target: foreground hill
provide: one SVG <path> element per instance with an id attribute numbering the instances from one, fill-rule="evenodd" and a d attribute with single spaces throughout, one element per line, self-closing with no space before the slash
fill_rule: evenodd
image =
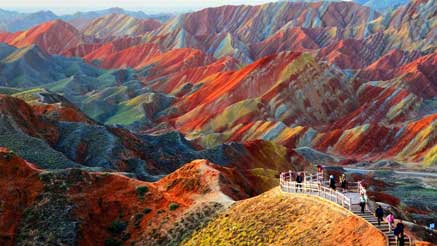
<path id="1" fill-rule="evenodd" d="M 178 238 L 196 228 L 200 219 L 204 221 L 235 200 L 248 197 L 253 191 L 250 187 L 250 180 L 244 179 L 236 170 L 217 166 L 206 161 L 197 161 L 186 165 L 168 177 L 156 183 L 144 182 L 117 174 L 87 172 L 77 169 L 71 169 L 55 171 L 42 171 L 4 148 L 0 148 L 0 190 L 3 194 L 2 199 L 2 213 L 0 213 L 0 245 L 26 244 L 38 242 L 42 245 L 52 244 L 85 245 L 120 245 L 124 243 L 135 244 L 137 239 L 145 238 L 153 245 L 161 244 Z M 194 217 L 198 220 L 190 222 Z"/>
<path id="2" fill-rule="evenodd" d="M 183 245 L 238 245 L 242 244 L 257 245 L 334 245 L 338 244 L 345 245 L 386 245 L 384 235 L 365 221 L 333 203 L 317 198 L 295 194 L 285 194 L 276 188 L 259 196 L 234 203 L 229 209 L 221 213 L 204 227 L 197 231 L 189 238 L 184 241 Z"/>

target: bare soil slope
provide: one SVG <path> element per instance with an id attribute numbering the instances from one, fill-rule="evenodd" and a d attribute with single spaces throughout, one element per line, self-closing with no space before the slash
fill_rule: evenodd
<path id="1" fill-rule="evenodd" d="M 292 245 L 386 245 L 384 235 L 365 221 L 332 203 L 316 198 L 305 195 L 286 194 L 281 192 L 277 187 L 265 193 L 253 198 L 237 202 L 202 229 L 193 234 L 191 238 L 185 241 L 183 245 Z"/>

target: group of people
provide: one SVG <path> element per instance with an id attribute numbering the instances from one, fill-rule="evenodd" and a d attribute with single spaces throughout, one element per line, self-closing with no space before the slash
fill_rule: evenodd
<path id="1" fill-rule="evenodd" d="M 343 192 L 346 192 L 347 190 L 347 184 L 346 175 L 343 173 L 344 174 L 340 175 L 339 182 Z M 334 175 L 330 175 L 329 180 L 329 187 L 334 190 L 336 190 L 336 183 Z"/>
<path id="2" fill-rule="evenodd" d="M 393 230 L 393 228 L 395 222 L 395 218 L 391 212 L 386 218 L 389 228 L 390 234 L 392 231 L 397 238 L 397 242 L 398 246 L 404 245 L 405 238 L 404 233 L 404 225 L 401 219 L 396 225 Z M 360 202 L 359 204 L 361 209 L 361 213 L 365 214 L 364 213 L 365 208 L 367 203 L 367 198 L 366 191 L 363 187 L 359 185 L 360 198 Z M 304 181 L 304 173 L 297 173 L 295 178 L 296 184 L 296 193 L 299 189 L 302 193 L 302 184 Z M 375 210 L 375 215 L 378 221 L 379 226 L 384 219 L 384 211 L 381 206 L 377 206 L 379 207 Z M 347 182 L 345 174 L 341 174 L 339 178 L 339 182 L 343 192 L 347 192 Z M 329 177 L 329 187 L 334 190 L 337 189 L 335 176 L 332 173 Z M 323 178 L 323 168 L 320 166 L 318 166 L 318 173 L 322 173 L 319 176 Z"/>
<path id="3" fill-rule="evenodd" d="M 295 176 L 296 186 L 295 188 L 297 193 L 298 190 L 302 191 L 302 184 L 304 181 L 304 173 L 300 172 L 296 174 L 296 177 L 293 172 L 292 177 L 292 178 Z M 339 178 L 340 185 L 342 189 L 343 192 L 346 192 L 347 188 L 347 184 L 346 175 L 342 174 Z M 329 178 L 329 187 L 334 190 L 336 190 L 336 181 L 334 175 L 330 175 Z M 323 168 L 319 165 L 317 172 L 322 174 L 317 176 L 317 181 L 322 182 L 323 182 Z"/>
<path id="4" fill-rule="evenodd" d="M 392 230 L 397 239 L 397 245 L 399 246 L 403 246 L 405 242 L 404 229 L 404 225 L 400 219 L 393 231 L 395 220 L 394 215 L 390 212 L 386 219 L 389 227 L 389 231 L 391 234 Z M 384 212 L 381 206 L 379 205 L 377 209 L 375 211 L 375 216 L 377 217 L 378 221 L 378 225 L 380 225 L 380 222 L 383 221 Z"/>
<path id="5" fill-rule="evenodd" d="M 391 234 L 392 230 L 397 239 L 398 246 L 404 245 L 405 238 L 404 233 L 404 225 L 401 219 L 396 225 L 393 230 L 393 227 L 395 222 L 395 218 L 391 212 L 386 218 L 386 220 L 389 226 L 389 231 Z M 359 185 L 360 191 L 360 202 L 359 204 L 361 209 L 361 213 L 364 213 L 365 208 L 367 203 L 367 199 L 366 190 Z M 296 185 L 296 193 L 299 189 L 302 193 L 302 184 L 304 181 L 304 173 L 297 173 L 297 176 L 295 177 Z M 378 221 L 379 226 L 383 220 L 384 212 L 381 206 L 377 206 L 379 207 L 375 211 L 375 215 Z M 342 174 L 339 178 L 339 182 L 343 192 L 347 192 L 347 184 L 346 175 Z M 329 177 L 329 187 L 334 190 L 336 190 L 336 183 L 335 176 L 331 174 Z M 321 178 L 323 174 L 323 170 L 321 166 L 318 166 L 318 173 L 322 173 Z"/>

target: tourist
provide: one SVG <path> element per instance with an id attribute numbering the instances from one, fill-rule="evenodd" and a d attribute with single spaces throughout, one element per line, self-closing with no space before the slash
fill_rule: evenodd
<path id="1" fill-rule="evenodd" d="M 402 233 L 403 235 L 404 231 L 404 225 L 402 221 L 403 220 L 399 220 L 399 221 L 396 226 L 397 227 L 399 228 L 401 234 Z"/>
<path id="2" fill-rule="evenodd" d="M 378 225 L 380 225 L 380 223 L 383 219 L 384 212 L 380 204 L 377 209 L 375 211 L 375 216 L 376 216 L 378 221 Z"/>
<path id="3" fill-rule="evenodd" d="M 402 220 L 400 220 L 397 224 L 394 230 L 394 235 L 398 237 L 400 237 L 398 236 L 404 233 L 404 223 L 403 225 Z"/>
<path id="4" fill-rule="evenodd" d="M 321 165 L 317 165 L 317 172 L 319 173 L 323 172 L 323 167 Z"/>
<path id="5" fill-rule="evenodd" d="M 340 181 L 341 187 L 343 192 L 346 192 L 347 181 L 346 180 L 346 175 L 343 173 L 340 177 Z"/>
<path id="6" fill-rule="evenodd" d="M 367 200 L 364 193 L 361 193 L 360 198 L 360 202 L 359 204 L 361 209 L 361 213 L 365 214 L 364 213 L 364 211 Z"/>
<path id="7" fill-rule="evenodd" d="M 389 226 L 389 231 L 391 234 L 393 226 L 394 222 L 394 217 L 392 213 L 388 213 L 390 214 L 386 217 L 386 220 Z"/>
<path id="8" fill-rule="evenodd" d="M 397 246 L 404 246 L 405 244 L 405 239 L 403 231 L 402 233 L 400 233 L 397 237 Z"/>
<path id="9" fill-rule="evenodd" d="M 330 175 L 329 186 L 331 189 L 336 190 L 336 187 L 334 175 Z"/>
<path id="10" fill-rule="evenodd" d="M 302 192 L 302 188 L 303 176 L 302 177 L 301 173 L 298 173 L 297 177 L 296 178 L 296 193 L 299 187 L 301 192 Z"/>

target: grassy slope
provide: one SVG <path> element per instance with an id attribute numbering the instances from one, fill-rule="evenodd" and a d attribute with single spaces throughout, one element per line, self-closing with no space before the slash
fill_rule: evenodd
<path id="1" fill-rule="evenodd" d="M 331 203 L 318 199 L 312 199 L 304 195 L 282 194 L 279 189 L 275 189 L 253 198 L 237 202 L 202 229 L 194 233 L 192 237 L 184 242 L 185 246 L 195 245 L 314 245 L 386 245 L 384 237 L 381 233 L 362 219 Z"/>

